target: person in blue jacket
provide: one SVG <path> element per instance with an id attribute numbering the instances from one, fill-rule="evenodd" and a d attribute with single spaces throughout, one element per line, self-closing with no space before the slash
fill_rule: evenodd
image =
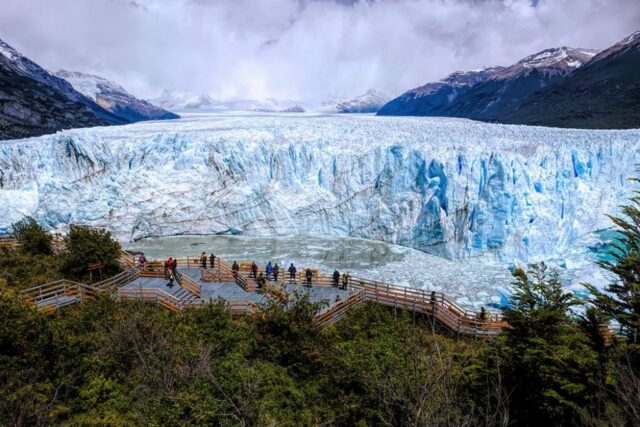
<path id="1" fill-rule="evenodd" d="M 269 261 L 265 269 L 266 273 L 266 278 L 267 280 L 271 280 L 271 276 L 273 272 L 273 268 L 271 262 L 272 261 Z"/>

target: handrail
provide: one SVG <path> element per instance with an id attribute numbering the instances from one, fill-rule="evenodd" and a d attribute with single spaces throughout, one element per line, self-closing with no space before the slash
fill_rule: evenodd
<path id="1" fill-rule="evenodd" d="M 178 270 L 176 270 L 176 279 L 181 287 L 189 292 L 199 298 L 201 297 L 201 285 L 190 277 L 184 274 Z"/>
<path id="2" fill-rule="evenodd" d="M 342 318 L 346 314 L 348 310 L 364 302 L 364 291 L 359 290 L 347 298 L 330 306 L 316 315 L 316 320 L 323 326 L 327 326 L 336 322 Z"/>
<path id="3" fill-rule="evenodd" d="M 122 272 L 117 275 L 112 277 L 96 283 L 91 286 L 94 288 L 100 290 L 104 290 L 109 289 L 113 287 L 119 287 L 124 285 L 137 279 L 140 275 L 140 269 L 136 267 L 133 267 L 129 269 Z"/>
<path id="4" fill-rule="evenodd" d="M 177 312 L 182 311 L 183 305 L 180 300 L 176 297 L 161 289 L 155 288 L 139 288 L 137 289 L 118 289 L 115 293 L 116 299 L 121 300 L 140 300 L 154 302 L 172 311 Z"/>

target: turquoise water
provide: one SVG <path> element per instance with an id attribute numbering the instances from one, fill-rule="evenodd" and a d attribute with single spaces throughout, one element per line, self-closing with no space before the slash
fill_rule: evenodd
<path id="1" fill-rule="evenodd" d="M 622 237 L 621 233 L 615 230 L 610 229 L 606 229 L 592 233 L 600 240 L 588 246 L 589 251 L 594 254 L 597 261 L 606 262 L 615 262 L 614 254 L 618 252 L 616 248 L 611 243 Z"/>

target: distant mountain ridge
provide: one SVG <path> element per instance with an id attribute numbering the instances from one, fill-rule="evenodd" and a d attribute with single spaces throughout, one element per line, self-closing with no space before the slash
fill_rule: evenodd
<path id="1" fill-rule="evenodd" d="M 22 55 L 5 42 L 0 39 L 0 139 L 21 138 L 55 132 L 61 129 L 126 123 L 126 121 L 101 107 L 89 98 L 78 92 L 66 81 L 54 76 L 32 61 Z"/>
<path id="2" fill-rule="evenodd" d="M 562 47 L 554 49 L 547 49 L 527 57 L 508 67 L 494 67 L 470 71 L 459 71 L 451 74 L 438 82 L 430 83 L 409 91 L 388 103 L 379 111 L 378 115 L 415 115 L 461 117 L 479 120 L 497 121 L 534 93 L 555 83 L 588 61 L 597 53 L 593 50 Z"/>
<path id="3" fill-rule="evenodd" d="M 378 115 L 403 115 L 459 117 L 500 123 L 601 129 L 620 128 L 640 128 L 640 30 L 602 51 L 567 48 L 547 49 L 527 57 L 508 67 L 497 67 L 465 72 L 456 72 L 438 82 L 430 83 L 411 90 L 392 100 L 379 111 Z"/>
<path id="4" fill-rule="evenodd" d="M 511 113 L 499 121 L 506 123 L 563 127 L 596 128 L 640 128 L 640 30 L 594 56 L 590 61 L 553 86 L 535 94 Z"/>
<path id="5" fill-rule="evenodd" d="M 148 120 L 158 120 L 179 118 L 179 116 L 171 112 L 156 106 L 144 100 L 140 100 L 129 93 L 119 85 L 102 77 L 82 72 L 61 70 L 55 73 L 55 75 L 71 83 L 74 89 L 90 98 L 103 108 L 118 116 L 123 118 L 130 122 L 134 122 Z"/>

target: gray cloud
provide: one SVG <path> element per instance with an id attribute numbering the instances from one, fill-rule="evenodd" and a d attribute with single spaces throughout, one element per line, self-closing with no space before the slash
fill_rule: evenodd
<path id="1" fill-rule="evenodd" d="M 217 98 L 240 97 L 255 98 L 270 97 L 319 101 L 331 94 L 356 95 L 373 86 L 394 95 L 426 82 L 438 79 L 454 70 L 509 64 L 527 55 L 549 47 L 562 46 L 604 48 L 640 28 L 640 3 L 636 0 L 426 0 L 351 1 L 347 0 L 68 0 L 4 0 L 0 17 L 0 37 L 42 65 L 54 70 L 61 68 L 97 73 L 118 82 L 137 95 L 145 97 L 157 96 L 164 88 L 182 89 L 209 94 Z"/>

